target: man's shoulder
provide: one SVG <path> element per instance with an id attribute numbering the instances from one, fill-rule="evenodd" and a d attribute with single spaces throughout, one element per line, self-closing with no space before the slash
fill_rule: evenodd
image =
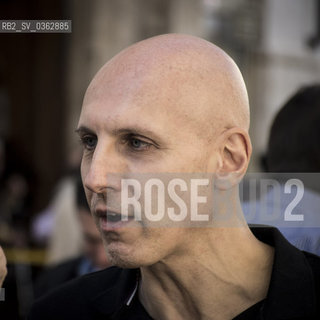
<path id="1" fill-rule="evenodd" d="M 314 254 L 309 252 L 303 251 L 302 251 L 305 257 L 312 272 L 314 279 L 315 284 L 318 294 L 319 302 L 320 300 L 320 256 Z"/>
<path id="2" fill-rule="evenodd" d="M 311 272 L 313 280 L 314 292 L 314 298 L 315 306 L 316 312 L 315 310 L 316 316 L 317 314 L 316 319 L 320 319 L 320 256 L 314 254 L 309 252 L 303 251 L 302 252 L 306 259 L 307 264 Z"/>
<path id="3" fill-rule="evenodd" d="M 29 316 L 28 319 L 32 320 L 41 319 L 71 319 L 75 318 L 80 319 L 98 319 L 97 311 L 92 308 L 92 300 L 110 290 L 117 285 L 121 278 L 125 278 L 133 271 L 114 267 L 112 267 L 107 269 L 82 276 L 67 283 L 53 290 L 48 294 L 35 301 Z"/>
<path id="4" fill-rule="evenodd" d="M 264 309 L 267 319 L 319 319 L 320 309 L 320 257 L 311 253 L 299 250 L 287 241 L 283 236 L 278 229 L 266 226 L 251 226 L 251 229 L 257 239 L 275 248 L 274 255 L 273 266 L 268 293 Z"/>
<path id="5" fill-rule="evenodd" d="M 320 267 L 320 256 L 316 255 L 316 254 L 304 251 L 302 251 L 306 258 L 312 269 L 318 269 L 314 271 L 318 271 L 320 274 L 320 271 L 318 270 Z"/>

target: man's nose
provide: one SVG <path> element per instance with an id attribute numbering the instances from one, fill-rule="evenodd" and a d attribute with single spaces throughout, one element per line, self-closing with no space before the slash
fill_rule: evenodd
<path id="1" fill-rule="evenodd" d="M 105 193 L 108 188 L 110 189 L 119 190 L 120 188 L 120 182 L 121 176 L 125 171 L 126 167 L 123 160 L 116 150 L 112 150 L 112 148 L 105 149 L 99 148 L 101 149 L 96 148 L 90 163 L 86 163 L 85 159 L 83 165 L 84 180 L 84 184 L 86 188 L 93 192 L 98 193 Z"/>

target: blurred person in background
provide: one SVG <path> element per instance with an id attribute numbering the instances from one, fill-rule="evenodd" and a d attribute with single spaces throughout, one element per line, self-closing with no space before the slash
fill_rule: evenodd
<path id="1" fill-rule="evenodd" d="M 320 172 L 320 146 L 319 142 L 320 132 L 320 84 L 315 84 L 300 88 L 284 105 L 277 114 L 271 128 L 265 160 L 266 171 L 271 172 L 308 172 L 306 173 Z"/>
<path id="2" fill-rule="evenodd" d="M 35 296 L 36 298 L 47 293 L 56 287 L 72 279 L 88 273 L 100 270 L 111 266 L 111 264 L 106 257 L 105 252 L 100 234 L 95 224 L 90 212 L 85 195 L 80 177 L 76 181 L 76 195 L 77 217 L 79 220 L 84 241 L 82 246 L 83 254 L 75 258 L 70 259 L 50 268 L 43 273 L 36 282 L 35 289 Z"/>
<path id="3" fill-rule="evenodd" d="M 77 179 L 79 174 L 81 157 L 81 147 L 78 145 L 68 153 L 67 169 L 65 175 L 61 177 L 55 188 L 53 196 L 48 205 L 42 212 L 38 213 L 32 223 L 32 235 L 35 242 L 38 246 L 47 247 L 47 260 L 48 265 L 56 265 L 62 262 L 79 256 L 82 252 L 83 235 L 82 235 L 80 222 L 78 218 L 78 212 L 76 196 L 77 191 Z"/>
<path id="4" fill-rule="evenodd" d="M 5 300 L 0 303 L 1 316 L 10 319 L 19 319 L 25 317 L 33 300 L 32 293 L 32 263 L 27 259 L 25 259 L 26 255 L 20 253 L 27 251 L 32 242 L 30 235 L 29 224 L 32 211 L 32 206 L 34 194 L 34 188 L 36 180 L 36 175 L 29 162 L 22 146 L 15 141 L 8 139 L 0 139 L 0 239 L 0 243 L 7 256 L 7 275 L 2 286 L 5 288 Z"/>
<path id="5" fill-rule="evenodd" d="M 2 288 L 2 285 L 7 273 L 6 262 L 7 264 L 6 258 L 3 251 L 1 245 L 0 247 L 0 288 Z"/>
<path id="6" fill-rule="evenodd" d="M 319 142 L 320 134 L 320 83 L 303 87 L 299 90 L 285 103 L 276 116 L 271 128 L 266 154 L 262 160 L 265 171 L 269 173 L 276 173 L 274 176 L 280 183 L 282 190 L 280 196 L 275 194 L 275 190 L 272 187 L 258 202 L 245 202 L 243 206 L 244 212 L 256 211 L 255 219 L 247 221 L 251 223 L 267 223 L 267 221 L 262 221 L 260 214 L 263 210 L 268 214 L 279 208 L 282 214 L 293 200 L 292 194 L 283 192 L 284 180 L 288 181 L 289 173 L 307 173 L 302 176 L 304 185 L 303 197 L 295 207 L 293 213 L 299 213 L 304 215 L 304 221 L 299 222 L 299 226 L 292 226 L 276 225 L 287 239 L 294 245 L 300 249 L 320 255 L 320 191 L 319 180 L 313 173 L 320 173 L 320 146 Z M 276 199 L 281 199 L 278 208 L 275 204 Z"/>
<path id="7" fill-rule="evenodd" d="M 35 179 L 34 173 L 30 166 L 26 160 L 22 148 L 18 144 L 13 141 L 7 141 L 0 138 L 0 243 L 6 246 L 25 247 L 30 243 L 29 230 L 29 222 L 31 214 L 32 192 Z"/>

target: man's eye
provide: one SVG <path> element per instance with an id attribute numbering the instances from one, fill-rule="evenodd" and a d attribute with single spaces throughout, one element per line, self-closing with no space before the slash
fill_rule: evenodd
<path id="1" fill-rule="evenodd" d="M 143 141 L 137 138 L 130 138 L 128 142 L 129 147 L 136 151 L 143 151 L 148 149 L 151 145 L 150 143 Z"/>
<path id="2" fill-rule="evenodd" d="M 95 148 L 97 141 L 98 140 L 94 137 L 90 136 L 85 136 L 81 138 L 81 141 L 85 149 L 89 150 L 93 150 Z"/>

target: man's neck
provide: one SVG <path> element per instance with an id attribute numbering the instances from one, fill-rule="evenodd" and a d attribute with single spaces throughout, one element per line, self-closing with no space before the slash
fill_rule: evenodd
<path id="1" fill-rule="evenodd" d="M 149 267 L 141 267 L 141 284 L 139 290 L 139 297 L 146 310 L 153 318 L 158 320 L 175 319 L 179 320 L 198 319 L 231 319 L 259 301 L 263 300 L 267 294 L 273 263 L 273 248 L 257 240 L 246 226 L 239 228 L 209 229 L 204 232 L 207 238 L 205 243 L 203 238 L 199 243 L 201 247 L 195 242 L 190 251 L 183 255 L 169 257 Z"/>

